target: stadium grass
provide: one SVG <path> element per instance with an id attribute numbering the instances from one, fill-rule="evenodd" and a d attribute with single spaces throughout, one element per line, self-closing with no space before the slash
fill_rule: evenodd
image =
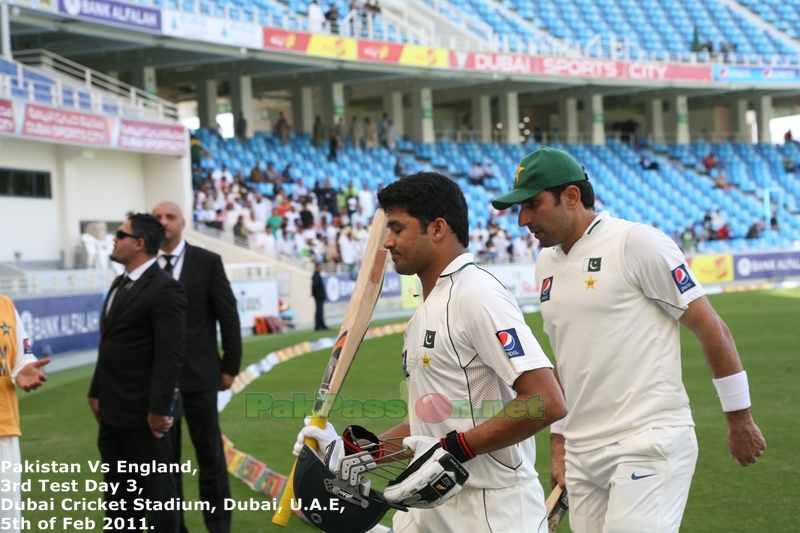
<path id="1" fill-rule="evenodd" d="M 800 335 L 796 317 L 800 316 L 800 289 L 716 295 L 710 300 L 732 330 L 750 379 L 754 416 L 768 441 L 768 450 L 756 465 L 743 468 L 730 459 L 725 442 L 726 425 L 697 341 L 686 329 L 682 330 L 684 379 L 697 426 L 700 455 L 681 531 L 689 533 L 734 532 L 748 533 L 797 531 L 797 506 L 800 499 L 800 454 L 796 453 L 799 410 L 797 393 Z M 56 511 L 23 511 L 35 531 L 39 520 L 58 516 L 56 530 L 63 530 L 62 517 L 93 518 L 96 531 L 102 527 L 102 512 L 68 512 L 58 509 L 63 497 L 92 499 L 102 495 L 84 492 L 85 479 L 102 481 L 101 475 L 90 472 L 87 462 L 100 460 L 96 445 L 97 428 L 85 400 L 93 367 L 89 366 L 54 374 L 44 388 L 27 395 L 20 393 L 23 436 L 21 442 L 23 460 L 81 464 L 81 474 L 24 474 L 22 479 L 33 479 L 32 490 L 22 496 L 37 500 L 55 498 Z M 288 473 L 294 460 L 289 451 L 302 421 L 298 419 L 277 420 L 266 414 L 259 418 L 244 418 L 244 394 L 236 395 L 221 415 L 222 428 L 238 449 L 249 453 L 279 472 Z M 402 375 L 400 367 L 401 334 L 365 342 L 342 392 L 344 397 L 366 400 L 399 398 Z M 266 392 L 277 398 L 291 399 L 292 392 L 314 393 L 330 353 L 326 350 L 309 354 L 279 365 L 250 385 L 245 392 Z M 271 351 L 323 335 L 305 331 L 245 340 L 244 364 L 255 362 Z M 286 531 L 271 524 L 272 512 L 234 511 L 234 532 L 314 531 L 294 517 Z M 549 484 L 549 458 L 548 431 L 537 437 L 538 450 L 537 469 L 544 485 Z M 357 422 L 379 432 L 395 424 L 393 420 L 344 420 L 338 415 L 332 419 L 338 429 Z M 232 497 L 242 502 L 267 499 L 231 477 Z M 41 491 L 41 479 L 59 482 L 78 480 L 79 493 Z M 549 354 L 550 350 L 538 313 L 525 317 Z M 185 475 L 185 500 L 198 500 L 197 477 Z M 205 531 L 200 512 L 189 512 L 185 515 L 189 531 Z M 195 459 L 185 432 L 183 459 Z M 570 531 L 567 522 L 558 531 Z"/>

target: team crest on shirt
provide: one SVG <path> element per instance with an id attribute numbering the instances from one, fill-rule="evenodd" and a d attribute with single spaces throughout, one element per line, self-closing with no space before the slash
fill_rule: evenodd
<path id="1" fill-rule="evenodd" d="M 32 354 L 31 344 L 28 338 L 23 339 L 24 354 Z"/>
<path id="2" fill-rule="evenodd" d="M 584 260 L 583 271 L 585 273 L 590 272 L 588 273 L 595 272 L 600 272 L 601 268 L 602 256 L 597 258 L 589 258 Z"/>
<path id="3" fill-rule="evenodd" d="M 405 377 L 409 379 L 410 375 L 407 371 L 407 351 L 404 350 L 401 355 L 402 359 L 402 370 L 404 374 Z"/>
<path id="4" fill-rule="evenodd" d="M 688 272 L 687 268 L 684 263 L 671 271 L 673 279 L 681 294 L 695 287 L 696 283 L 692 279 Z"/>
<path id="5" fill-rule="evenodd" d="M 549 301 L 553 282 L 553 276 L 546 278 L 542 281 L 540 293 L 540 302 L 544 302 Z"/>
<path id="6" fill-rule="evenodd" d="M 427 330 L 426 329 L 423 343 L 423 347 L 432 349 L 434 348 L 436 332 Z"/>
<path id="7" fill-rule="evenodd" d="M 526 355 L 523 350 L 517 333 L 514 327 L 509 329 L 497 331 L 496 335 L 507 354 L 509 358 L 513 358 Z"/>

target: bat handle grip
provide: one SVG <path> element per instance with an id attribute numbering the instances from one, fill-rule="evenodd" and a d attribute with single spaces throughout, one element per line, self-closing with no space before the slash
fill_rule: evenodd
<path id="1" fill-rule="evenodd" d="M 288 525 L 292 512 L 291 508 L 294 498 L 293 480 L 297 461 L 295 461 L 289 476 L 278 507 L 273 516 L 272 522 L 281 527 L 285 527 Z M 326 428 L 327 419 L 314 415 L 309 424 L 322 429 Z M 319 448 L 316 440 L 312 438 L 306 437 L 303 443 L 315 450 Z"/>

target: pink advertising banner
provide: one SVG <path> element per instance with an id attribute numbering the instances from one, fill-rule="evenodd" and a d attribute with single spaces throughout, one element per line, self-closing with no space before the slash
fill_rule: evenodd
<path id="1" fill-rule="evenodd" d="M 90 145 L 99 147 L 110 146 L 111 140 L 111 128 L 114 119 L 77 112 L 57 109 L 28 104 L 25 109 L 21 134 L 24 136 L 60 142 Z"/>
<path id="2" fill-rule="evenodd" d="M 119 127 L 119 132 L 116 145 L 118 148 L 137 151 L 145 151 L 181 155 L 186 152 L 186 131 L 183 126 L 153 123 L 121 119 Z"/>
<path id="3" fill-rule="evenodd" d="M 14 133 L 14 123 L 13 106 L 11 101 L 0 99 L 0 133 Z"/>

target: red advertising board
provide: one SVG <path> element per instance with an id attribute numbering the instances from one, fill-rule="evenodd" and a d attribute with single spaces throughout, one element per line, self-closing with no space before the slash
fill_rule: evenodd
<path id="1" fill-rule="evenodd" d="M 308 47 L 311 38 L 311 34 L 272 29 L 264 27 L 263 32 L 263 38 L 264 48 L 305 53 Z"/>
<path id="2" fill-rule="evenodd" d="M 82 144 L 97 146 L 109 146 L 111 141 L 111 131 L 110 122 L 114 119 L 84 113 L 62 110 L 29 104 L 25 106 L 24 121 L 22 131 L 23 136 L 32 137 L 60 142 Z"/>
<path id="3" fill-rule="evenodd" d="M 404 46 L 403 45 L 381 42 L 358 40 L 358 60 L 383 62 L 395 64 L 399 63 Z"/>
<path id="4" fill-rule="evenodd" d="M 181 155 L 186 152 L 186 132 L 183 126 L 143 122 L 123 119 L 120 121 L 118 139 L 116 145 L 119 148 L 137 151 L 155 152 Z"/>
<path id="5" fill-rule="evenodd" d="M 7 100 L 0 100 L 0 133 L 14 133 L 14 122 L 12 102 Z"/>

